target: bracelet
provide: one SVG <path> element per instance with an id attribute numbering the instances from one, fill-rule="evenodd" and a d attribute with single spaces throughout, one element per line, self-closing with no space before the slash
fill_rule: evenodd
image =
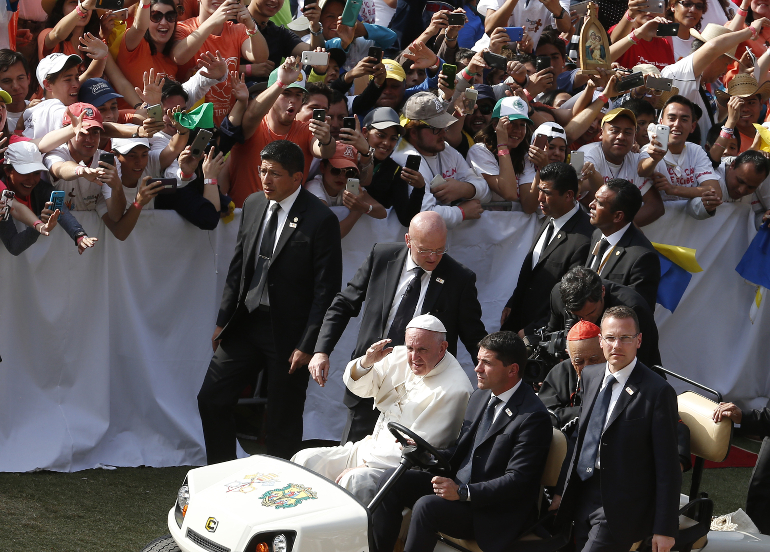
<path id="1" fill-rule="evenodd" d="M 211 185 L 216 186 L 218 185 L 218 181 L 215 177 L 214 179 L 204 179 L 204 185 Z"/>
<path id="2" fill-rule="evenodd" d="M 632 45 L 636 45 L 637 43 L 631 35 L 630 34 L 625 38 L 627 38 L 629 42 L 631 42 Z"/>
<path id="3" fill-rule="evenodd" d="M 461 71 L 460 76 L 463 79 L 468 82 L 472 82 L 473 77 L 477 75 L 475 73 L 471 73 L 467 71 L 467 67 Z"/>
<path id="4" fill-rule="evenodd" d="M 640 40 L 635 33 L 635 30 L 633 30 L 628 36 L 634 44 L 638 43 Z"/>
<path id="5" fill-rule="evenodd" d="M 78 236 L 75 241 L 76 241 L 76 245 L 78 245 L 79 247 L 80 242 L 87 237 L 89 237 L 85 234 Z"/>
<path id="6" fill-rule="evenodd" d="M 627 10 L 625 13 L 625 17 L 628 21 L 633 22 L 634 20 L 635 19 L 630 16 L 630 11 Z"/>
<path id="7" fill-rule="evenodd" d="M 720 138 L 724 138 L 729 140 L 734 138 L 734 134 L 725 131 L 724 126 L 723 128 L 720 132 L 719 136 Z"/>
<path id="8" fill-rule="evenodd" d="M 510 155 L 510 151 L 508 147 L 506 146 L 498 146 L 497 150 L 498 152 L 498 156 Z"/>
<path id="9" fill-rule="evenodd" d="M 368 209 L 367 214 L 370 214 L 372 212 L 373 208 L 373 204 L 370 204 Z"/>
<path id="10" fill-rule="evenodd" d="M 250 64 L 245 64 L 243 70 L 244 75 L 249 76 L 251 76 L 252 72 L 252 65 Z"/>
<path id="11" fill-rule="evenodd" d="M 181 173 L 182 180 L 190 180 L 194 177 L 194 173 L 186 174 L 180 170 L 180 175 Z"/>
<path id="12" fill-rule="evenodd" d="M 555 16 L 555 19 L 561 19 L 567 14 L 566 10 L 562 7 L 561 11 L 559 15 L 560 16 Z"/>
<path id="13" fill-rule="evenodd" d="M 321 143 L 321 146 L 327 146 L 332 143 L 333 138 L 330 133 L 329 141 L 325 143 Z"/>
<path id="14" fill-rule="evenodd" d="M 458 205 L 459 210 L 460 209 L 462 216 L 462 221 L 464 221 L 466 217 L 465 213 L 462 207 Z"/>
<path id="15" fill-rule="evenodd" d="M 437 55 L 437 58 L 435 64 L 427 68 L 429 70 L 433 71 L 438 69 L 441 61 L 439 57 Z"/>
<path id="16" fill-rule="evenodd" d="M 523 90 L 527 99 L 530 104 L 533 102 L 533 98 L 530 92 L 525 88 Z"/>
<path id="17" fill-rule="evenodd" d="M 84 171 L 84 167 L 80 165 L 79 164 L 76 170 L 76 176 L 78 177 L 82 176 L 82 175 Z"/>
<path id="18" fill-rule="evenodd" d="M 37 219 L 33 224 L 33 228 L 36 229 L 39 223 L 40 225 L 44 224 L 41 220 Z"/>
<path id="19" fill-rule="evenodd" d="M 310 30 L 311 35 L 314 36 L 318 36 L 322 34 L 323 32 L 323 27 L 321 23 L 319 21 L 319 29 L 317 32 L 315 31 Z"/>
<path id="20" fill-rule="evenodd" d="M 736 13 L 740 16 L 746 18 L 748 15 L 748 11 L 746 10 L 744 10 L 739 7 L 736 9 Z"/>
<path id="21" fill-rule="evenodd" d="M 151 2 L 143 3 L 142 1 L 141 5 L 141 9 L 149 9 L 151 5 Z"/>
<path id="22" fill-rule="evenodd" d="M 132 204 L 135 208 L 141 211 L 143 206 L 137 201 L 134 201 Z"/>
<path id="23" fill-rule="evenodd" d="M 282 82 L 279 78 L 278 80 L 277 78 L 276 83 L 279 87 L 280 88 L 284 89 L 287 85 L 287 84 Z"/>
<path id="24" fill-rule="evenodd" d="M 755 41 L 758 35 L 758 31 L 752 26 L 749 26 L 749 28 L 751 32 L 751 39 Z"/>
<path id="25" fill-rule="evenodd" d="M 603 101 L 603 103 L 609 103 L 610 101 L 608 97 L 603 93 L 601 93 L 597 98 Z"/>
<path id="26" fill-rule="evenodd" d="M 189 134 L 191 132 L 188 130 L 184 132 L 180 131 L 177 131 L 177 134 L 181 136 L 185 136 Z"/>
<path id="27" fill-rule="evenodd" d="M 448 41 L 456 42 L 457 41 L 457 37 L 450 37 L 446 35 L 445 36 L 445 40 Z"/>
<path id="28" fill-rule="evenodd" d="M 246 34 L 250 37 L 252 37 L 258 34 L 259 34 L 259 30 L 255 25 L 255 29 L 253 31 L 246 28 Z"/>
<path id="29" fill-rule="evenodd" d="M 135 110 L 139 108 L 139 107 L 143 105 L 144 102 L 140 102 L 136 104 L 133 107 Z"/>
<path id="30" fill-rule="evenodd" d="M 734 130 L 733 128 L 729 128 L 725 126 L 722 126 L 720 134 L 723 132 L 727 133 L 731 137 L 735 136 L 734 135 Z"/>
<path id="31" fill-rule="evenodd" d="M 82 18 L 83 18 L 87 17 L 88 13 L 82 6 L 80 2 L 78 0 L 78 2 L 75 9 L 78 15 Z"/>

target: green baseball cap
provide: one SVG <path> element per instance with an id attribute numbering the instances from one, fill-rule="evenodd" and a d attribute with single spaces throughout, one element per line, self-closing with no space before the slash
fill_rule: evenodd
<path id="1" fill-rule="evenodd" d="M 286 89 L 291 88 L 298 88 L 305 91 L 306 77 L 304 72 L 300 71 L 299 75 L 296 81 L 290 84 L 285 87 Z M 277 82 L 278 78 L 278 73 L 279 69 L 275 69 L 270 73 L 267 85 L 268 88 Z"/>
<path id="2" fill-rule="evenodd" d="M 516 95 L 511 97 L 504 97 L 497 101 L 492 113 L 492 119 L 498 119 L 504 116 L 511 120 L 522 119 L 531 124 L 534 124 L 528 116 L 529 107 L 526 101 Z"/>

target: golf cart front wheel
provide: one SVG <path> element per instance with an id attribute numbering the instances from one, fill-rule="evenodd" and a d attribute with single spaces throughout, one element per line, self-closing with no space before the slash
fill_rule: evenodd
<path id="1" fill-rule="evenodd" d="M 142 552 L 181 552 L 181 550 L 171 535 L 167 535 L 154 540 L 145 547 Z"/>

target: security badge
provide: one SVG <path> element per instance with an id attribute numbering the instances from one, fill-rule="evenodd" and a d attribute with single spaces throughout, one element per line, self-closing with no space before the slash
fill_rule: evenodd
<path id="1" fill-rule="evenodd" d="M 295 228 L 297 227 L 298 217 L 294 217 L 293 222 L 290 222 L 288 227 Z"/>
<path id="2" fill-rule="evenodd" d="M 510 418 L 512 415 L 512 413 L 510 409 L 506 407 L 505 412 Z"/>
<path id="3" fill-rule="evenodd" d="M 435 280 L 437 283 L 442 284 L 444 283 L 444 280 L 442 278 L 438 278 L 438 276 Z"/>
<path id="4" fill-rule="evenodd" d="M 625 390 L 630 396 L 633 396 L 634 392 L 634 390 L 629 387 L 626 387 Z"/>

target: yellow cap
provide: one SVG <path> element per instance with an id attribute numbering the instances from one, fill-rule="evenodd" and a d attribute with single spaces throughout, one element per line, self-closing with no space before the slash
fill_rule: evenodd
<path id="1" fill-rule="evenodd" d="M 382 62 L 385 66 L 386 70 L 386 78 L 390 78 L 402 82 L 405 80 L 406 76 L 405 72 L 402 66 L 394 60 L 388 59 L 383 59 Z"/>
<path id="2" fill-rule="evenodd" d="M 618 117 L 623 116 L 629 118 L 633 123 L 635 127 L 637 125 L 636 118 L 633 112 L 628 109 L 624 108 L 615 108 L 606 113 L 602 119 L 602 125 L 608 122 L 611 122 Z"/>

